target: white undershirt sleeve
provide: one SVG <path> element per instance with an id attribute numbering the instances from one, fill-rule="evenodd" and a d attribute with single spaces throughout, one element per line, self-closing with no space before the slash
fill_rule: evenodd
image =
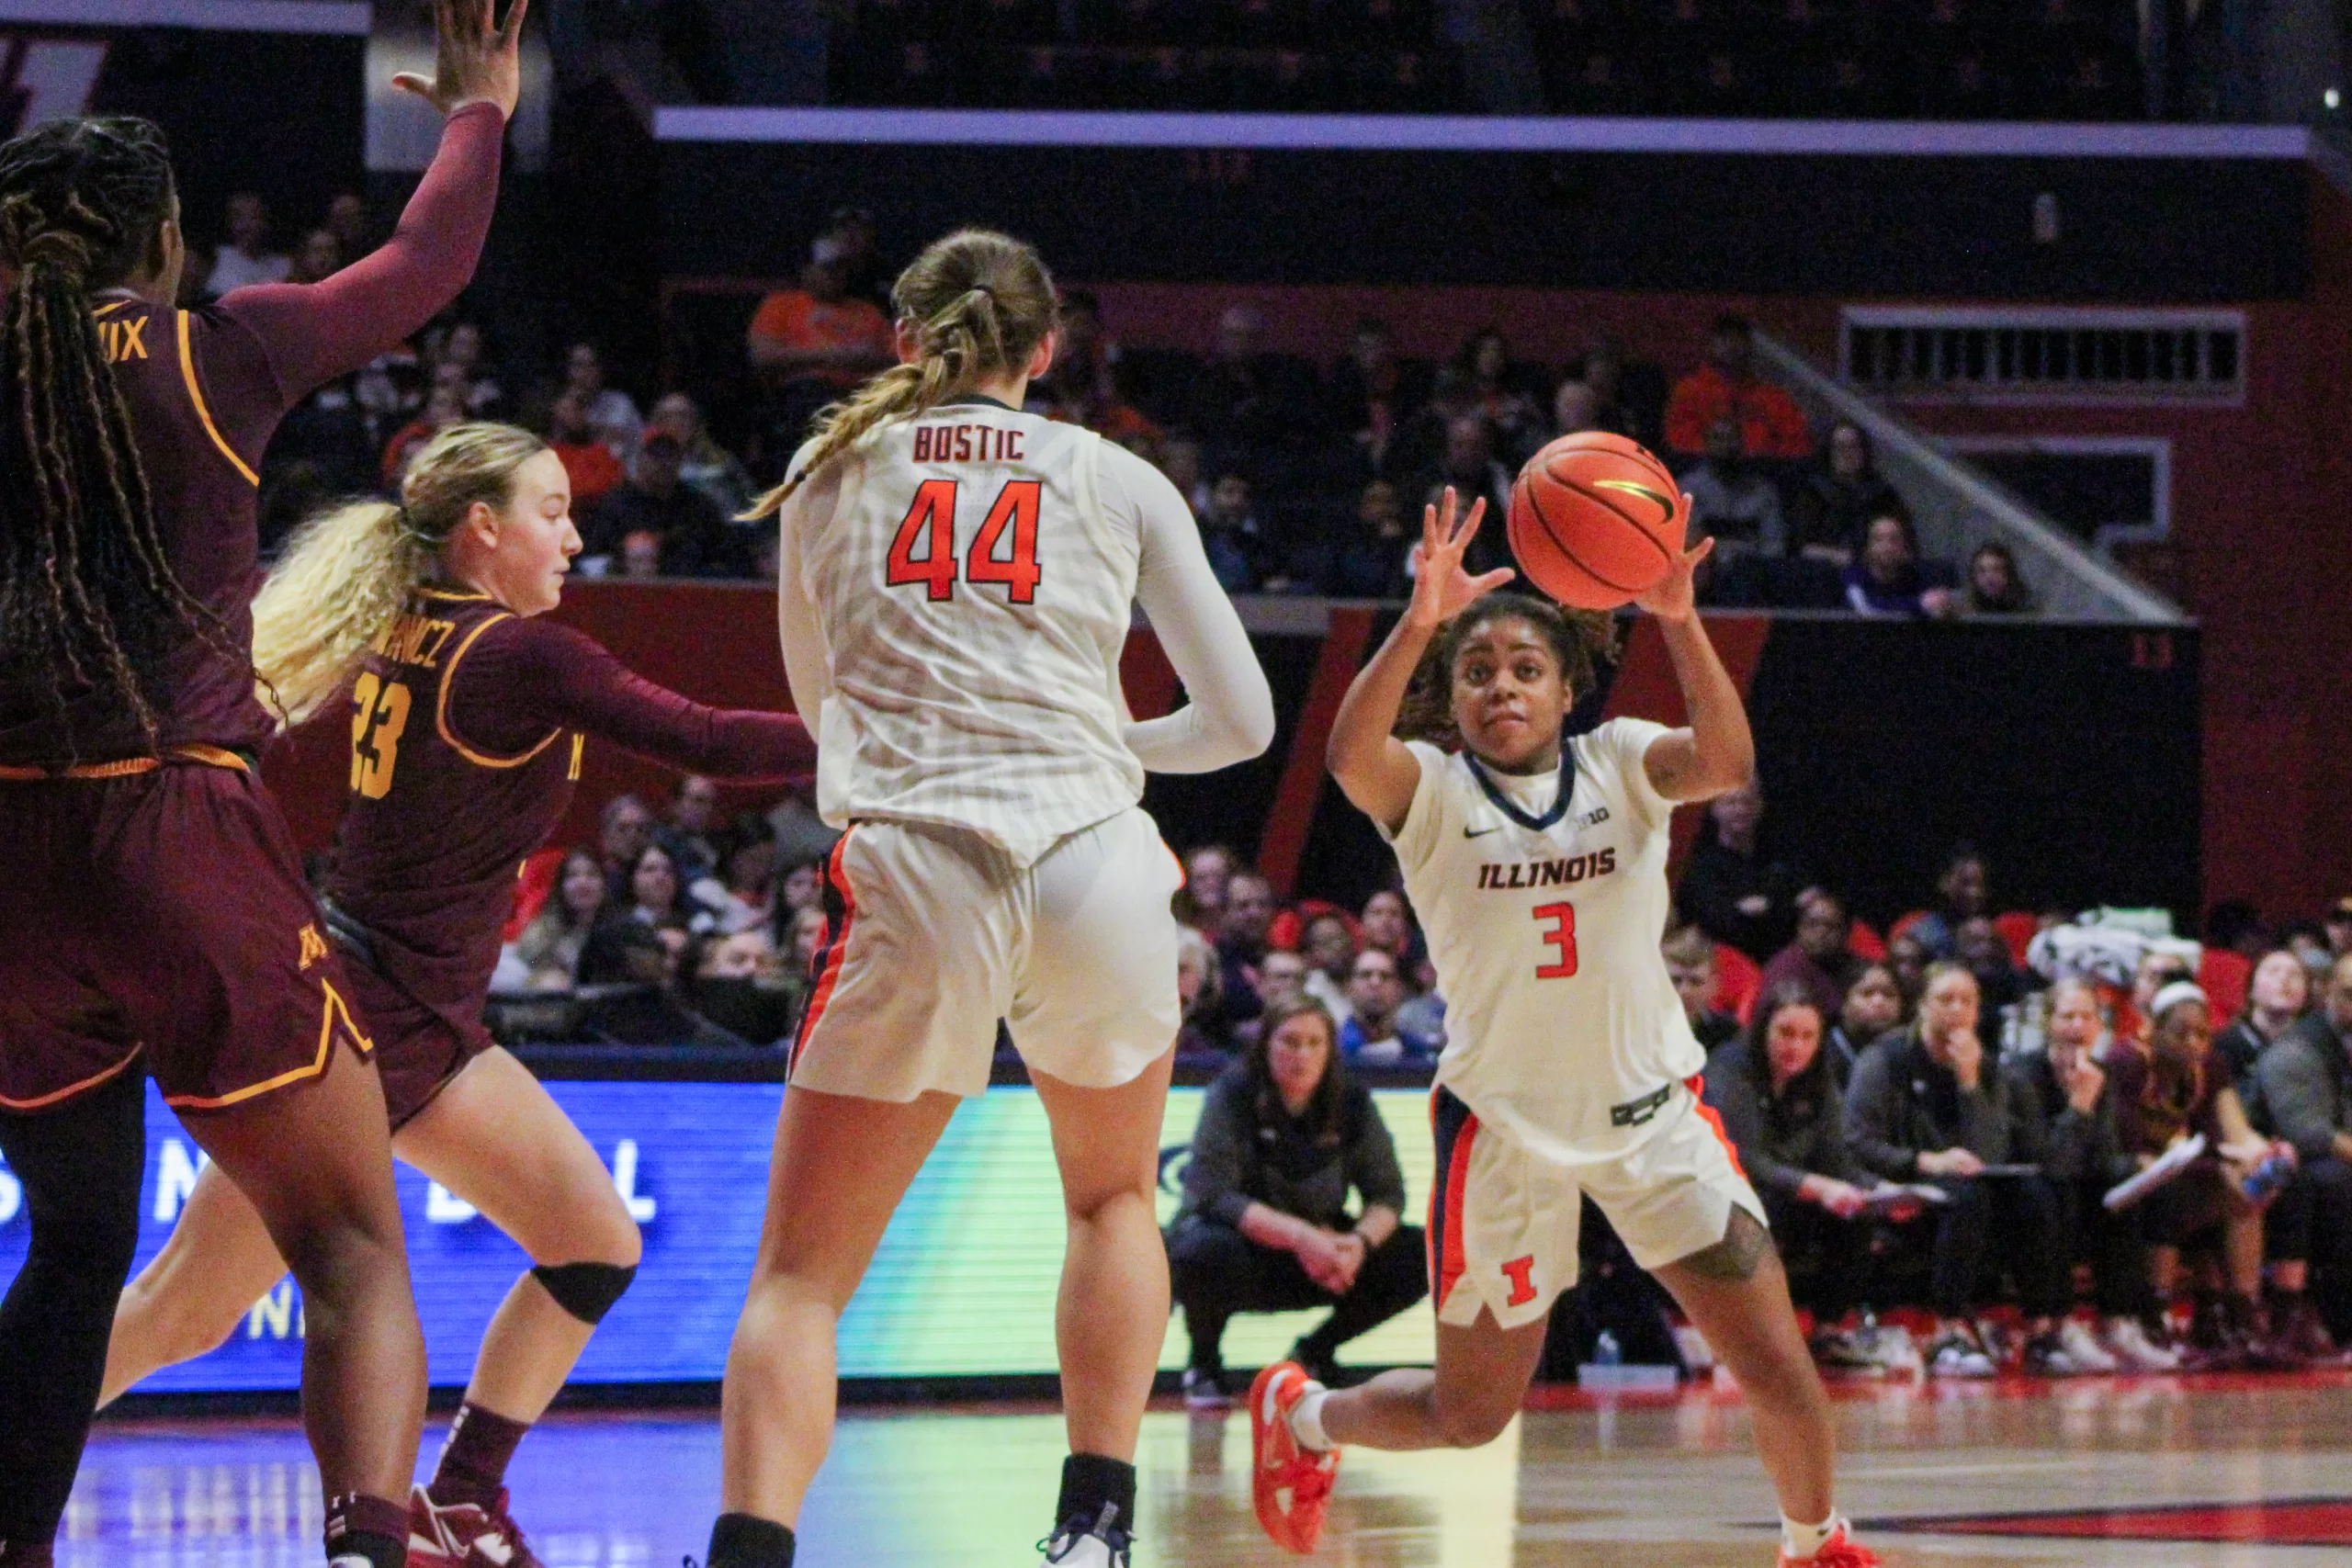
<path id="1" fill-rule="evenodd" d="M 779 627 L 782 653 L 796 710 L 813 737 L 820 734 L 823 704 L 833 695 L 829 651 L 815 604 L 808 592 L 792 505 L 788 502 L 778 522 L 782 532 L 779 553 Z"/>
<path id="2" fill-rule="evenodd" d="M 1236 610 L 1213 574 L 1190 508 L 1171 483 L 1151 465 L 1125 450 L 1104 444 L 1098 467 L 1102 505 L 1115 523 L 1132 522 L 1138 533 L 1139 557 L 1136 598 L 1187 694 L 1187 705 L 1162 717 L 1135 722 L 1125 731 L 1127 744 L 1148 772 L 1165 773 L 1205 773 L 1255 758 L 1272 742 L 1275 721 L 1270 688 Z"/>

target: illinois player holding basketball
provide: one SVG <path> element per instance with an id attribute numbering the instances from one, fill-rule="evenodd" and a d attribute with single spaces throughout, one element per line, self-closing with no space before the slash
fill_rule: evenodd
<path id="1" fill-rule="evenodd" d="M 1689 550 L 1639 604 L 1658 620 L 1692 719 L 1685 730 L 1623 717 L 1564 743 L 1563 721 L 1606 638 L 1608 623 L 1498 589 L 1510 570 L 1469 577 L 1461 563 L 1484 513 L 1479 502 L 1458 528 L 1453 492 L 1427 513 L 1411 607 L 1347 694 L 1329 747 L 1329 766 L 1344 791 L 1393 843 L 1450 1008 L 1433 1098 L 1438 1168 L 1428 1233 L 1438 1338 L 1435 1371 L 1395 1371 L 1354 1390 L 1328 1393 L 1291 1362 L 1267 1369 L 1251 1393 L 1255 1500 L 1261 1521 L 1280 1544 L 1305 1552 L 1317 1542 L 1342 1443 L 1400 1450 L 1481 1444 L 1496 1437 L 1519 1409 L 1540 1356 L 1554 1300 L 1576 1281 L 1580 1199 L 1593 1198 L 1642 1266 L 1659 1277 L 1741 1382 L 1783 1513 L 1782 1562 L 1864 1568 L 1877 1558 L 1851 1541 L 1833 1505 L 1834 1437 L 1826 1399 L 1795 1320 L 1761 1208 L 1697 1086 L 1702 1060 L 1658 953 L 1668 908 L 1668 825 L 1673 807 L 1739 787 L 1753 773 L 1753 743 L 1739 697 L 1694 613 L 1691 573 L 1709 544 Z M 1401 712 L 1408 733 L 1458 739 L 1459 750 L 1395 738 Z"/>
<path id="2" fill-rule="evenodd" d="M 410 1568 L 459 1568 L 475 1544 L 503 1568 L 534 1562 L 507 1511 L 503 1475 L 515 1447 L 560 1387 L 594 1328 L 628 1286 L 639 1257 L 639 1235 L 597 1155 L 530 1072 L 489 1037 L 481 1014 L 519 865 L 565 815 L 590 737 L 661 763 L 740 783 L 776 782 L 812 772 L 815 750 L 797 716 L 705 707 L 635 676 L 584 635 L 539 617 L 558 605 L 569 560 L 580 550 L 564 466 L 538 437 L 512 426 L 475 423 L 445 429 L 411 463 L 399 502 L 362 502 L 328 513 L 300 533 L 255 600 L 255 663 L 296 723 L 335 702 L 352 706 L 350 786 L 324 910 L 359 1019 L 373 1038 L 397 1155 L 481 1211 L 526 1249 L 533 1262 L 493 1316 L 433 1481 L 410 1495 Z M 124 1294 L 110 1348 L 105 1399 L 221 1341 L 286 1268 L 253 1206 L 211 1166 L 201 1173 L 167 1245 Z"/>
<path id="3" fill-rule="evenodd" d="M 1145 771 L 1204 773 L 1256 756 L 1272 735 L 1272 698 L 1236 615 L 1214 580 L 1188 507 L 1157 469 L 1088 431 L 1019 412 L 1029 382 L 1051 365 L 1056 310 L 1052 281 L 1033 249 L 999 234 L 967 230 L 932 244 L 896 282 L 898 366 L 829 411 L 763 511 L 781 511 L 781 636 L 798 707 L 820 717 L 819 808 L 845 832 L 828 868 L 828 933 L 778 1125 L 764 1234 L 725 1377 L 723 1506 L 708 1550 L 710 1568 L 788 1568 L 801 1502 L 829 1445 L 835 1400 L 835 1326 L 901 1197 L 959 1102 L 987 1087 L 998 1020 L 1007 1020 L 1051 1123 L 1069 1229 L 1057 1325 L 1070 1453 L 1046 1549 L 1047 1562 L 1084 1568 L 1125 1564 L 1135 1506 L 1134 1448 L 1169 1316 L 1168 1271 L 1152 1210 L 1159 1144 L 1178 1019 L 1174 860 L 1138 803 Z M 1175 715 L 1135 724 L 1122 705 L 1117 663 L 1139 601 L 1191 697 Z"/>
<path id="4" fill-rule="evenodd" d="M 442 0 L 435 76 L 397 79 L 447 115 L 438 151 L 390 243 L 321 284 L 243 288 L 200 312 L 173 309 L 185 258 L 172 164 L 159 130 L 141 119 L 54 120 L 0 148 L 0 262 L 12 275 L 0 318 L 0 827 L 13 861 L 0 882 L 0 1146 L 27 1190 L 31 1247 L 0 1316 L 0 1561 L 47 1560 L 100 1383 L 113 1308 L 135 1246 L 145 1076 L 256 1212 L 310 1301 L 302 1410 L 322 1481 L 327 1554 L 350 1568 L 401 1568 L 426 1374 L 390 1171 L 381 1086 L 282 818 L 250 761 L 273 727 L 254 691 L 248 604 L 257 558 L 255 466 L 283 414 L 317 387 L 369 362 L 449 304 L 471 276 L 495 204 L 503 130 L 518 97 L 521 0 L 498 27 L 490 0 Z"/>

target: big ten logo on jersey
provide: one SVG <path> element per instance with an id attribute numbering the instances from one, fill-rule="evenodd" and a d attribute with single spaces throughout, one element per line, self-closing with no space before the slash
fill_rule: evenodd
<path id="1" fill-rule="evenodd" d="M 1026 432 L 985 425 L 960 424 L 917 427 L 913 434 L 913 460 L 917 462 L 1004 462 L 1023 460 Z"/>
<path id="2" fill-rule="evenodd" d="M 1572 886 L 1592 878 L 1612 874 L 1618 868 L 1614 846 L 1584 854 L 1549 861 L 1507 863 L 1488 863 L 1479 865 L 1477 886 L 1480 890 L 1520 890 Z"/>
<path id="3" fill-rule="evenodd" d="M 107 40 L 66 39 L 0 32 L 0 138 L 13 137 L 50 121 L 78 117 L 87 112 L 110 47 Z"/>

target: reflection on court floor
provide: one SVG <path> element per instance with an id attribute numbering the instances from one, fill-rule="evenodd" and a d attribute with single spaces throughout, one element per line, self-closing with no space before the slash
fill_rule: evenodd
<path id="1" fill-rule="evenodd" d="M 1845 1388 L 1841 1391 L 1846 1506 L 1883 1526 L 1874 1538 L 1894 1568 L 2031 1563 L 2075 1568 L 2277 1568 L 2342 1562 L 2352 1540 L 2352 1376 Z M 1349 1454 L 1320 1561 L 1354 1568 L 1743 1568 L 1772 1562 L 1772 1499 L 1748 1450 L 1748 1417 L 1736 1396 L 1705 1389 L 1659 1400 L 1547 1400 L 1488 1450 L 1424 1455 Z M 1035 1564 L 1064 1445 L 1058 1417 L 1035 1408 L 894 1410 L 849 1416 L 803 1520 L 801 1561 L 808 1565 Z M 289 1421 L 105 1423 L 93 1442 L 58 1556 L 64 1568 L 315 1568 L 321 1498 L 299 1429 Z M 526 1440 L 513 1471 L 517 1513 L 549 1568 L 671 1568 L 701 1551 L 717 1501 L 718 1429 L 713 1414 L 560 1416 Z M 1166 1410 L 1146 1422 L 1139 1568 L 1264 1568 L 1293 1561 L 1260 1539 L 1248 1509 L 1248 1429 L 1238 1414 L 1205 1421 Z"/>

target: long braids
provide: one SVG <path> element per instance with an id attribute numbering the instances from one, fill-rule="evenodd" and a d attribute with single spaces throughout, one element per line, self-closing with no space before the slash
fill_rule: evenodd
<path id="1" fill-rule="evenodd" d="M 1573 697 L 1593 690 L 1600 665 L 1615 661 L 1618 649 L 1617 626 L 1608 613 L 1566 610 L 1546 598 L 1502 589 L 1481 597 L 1449 622 L 1432 641 L 1413 672 L 1395 730 L 1401 739 L 1427 740 L 1451 750 L 1462 744 L 1453 716 L 1453 688 L 1456 658 L 1464 640 L 1477 628 L 1506 619 L 1524 620 L 1549 643 Z"/>
<path id="2" fill-rule="evenodd" d="M 93 321 L 92 292 L 118 285 L 160 257 L 161 231 L 175 199 L 168 152 L 160 130 L 141 118 L 112 117 L 52 122 L 0 147 L 0 264 L 15 273 L 0 309 L 0 668 L 47 675 L 40 682 L 62 733 L 68 728 L 69 696 L 75 689 L 109 688 L 153 752 L 159 747 L 158 714 L 174 626 L 226 648 L 230 641 L 217 616 L 187 592 L 170 567 L 129 414 Z M 74 754 L 78 738 L 63 732 L 62 745 Z"/>
<path id="3" fill-rule="evenodd" d="M 799 487 L 873 429 L 886 423 L 916 416 L 973 388 L 981 378 L 1017 372 L 1057 323 L 1055 284 L 1034 247 L 994 231 L 966 228 L 932 243 L 902 273 L 893 286 L 893 302 L 901 329 L 913 331 L 916 356 L 869 379 L 845 399 L 820 411 L 813 424 L 809 454 L 783 482 L 758 500 L 741 521 L 773 516 Z"/>

